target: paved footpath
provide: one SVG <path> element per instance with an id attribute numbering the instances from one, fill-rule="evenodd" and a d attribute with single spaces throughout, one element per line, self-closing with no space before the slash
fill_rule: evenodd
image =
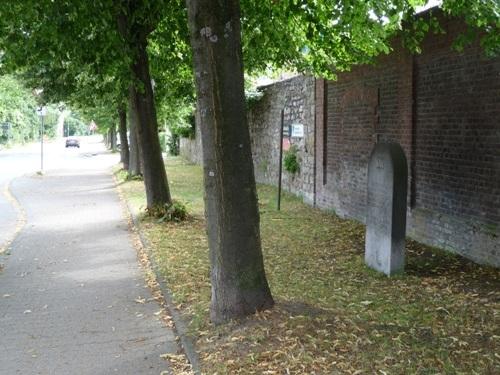
<path id="1" fill-rule="evenodd" d="M 34 175 L 18 178 L 11 183 L 11 190 L 26 211 L 27 224 L 12 244 L 9 253 L 0 258 L 5 267 L 0 273 L 0 375 L 24 374 L 70 375 L 131 374 L 151 374 L 170 373 L 167 362 L 160 358 L 160 354 L 177 352 L 178 348 L 172 330 L 164 326 L 155 314 L 160 308 L 147 288 L 130 239 L 120 202 L 111 177 L 103 169 L 96 168 L 82 171 L 65 170 L 53 171 L 42 177 Z"/>

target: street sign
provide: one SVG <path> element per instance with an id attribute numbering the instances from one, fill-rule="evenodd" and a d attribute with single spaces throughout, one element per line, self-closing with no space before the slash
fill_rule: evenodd
<path id="1" fill-rule="evenodd" d="M 304 136 L 304 125 L 302 124 L 292 124 L 292 128 L 291 137 L 294 138 L 303 138 Z"/>
<path id="2" fill-rule="evenodd" d="M 289 125 L 285 126 L 284 124 L 283 129 L 283 137 L 286 138 L 290 137 L 291 129 L 291 127 Z"/>
<path id="3" fill-rule="evenodd" d="M 42 106 L 37 109 L 37 114 L 42 117 L 46 116 L 47 112 L 47 108 L 44 106 Z"/>

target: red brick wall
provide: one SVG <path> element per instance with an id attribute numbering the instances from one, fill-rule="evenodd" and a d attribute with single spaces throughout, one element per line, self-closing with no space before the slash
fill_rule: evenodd
<path id="1" fill-rule="evenodd" d="M 339 74 L 337 82 L 327 82 L 327 89 L 325 93 L 327 97 L 326 110 L 324 114 L 327 118 L 326 153 L 317 151 L 317 156 L 326 155 L 326 183 L 323 187 L 321 196 L 317 195 L 317 204 L 322 207 L 334 207 L 340 215 L 353 217 L 364 222 L 366 199 L 366 178 L 368 159 L 376 139 L 399 142 L 406 151 L 407 157 L 411 156 L 412 135 L 412 102 L 411 98 L 412 88 L 412 58 L 408 52 L 401 50 L 389 56 L 380 57 L 375 65 L 358 67 L 349 72 Z M 317 129 L 319 144 L 322 144 L 323 130 L 318 121 Z M 317 184 L 322 184 L 324 179 L 320 178 Z M 316 165 L 324 163 L 323 157 Z"/>
<path id="2" fill-rule="evenodd" d="M 400 143 L 405 151 L 409 167 L 408 233 L 418 240 L 456 252 L 480 262 L 500 265 L 500 59 L 486 59 L 477 44 L 459 53 L 451 49 L 452 42 L 465 27 L 463 21 L 442 19 L 445 35 L 429 35 L 424 41 L 421 54 L 413 56 L 401 48 L 396 48 L 390 55 L 379 57 L 375 65 L 356 67 L 350 72 L 339 74 L 337 82 L 316 81 L 316 137 L 317 151 L 316 202 L 318 206 L 333 209 L 342 216 L 365 221 L 368 159 L 376 138 Z M 326 184 L 321 168 L 326 161 Z M 326 97 L 326 109 L 321 103 Z M 323 126 L 325 117 L 327 126 L 325 131 Z"/>
<path id="3" fill-rule="evenodd" d="M 451 51 L 449 47 L 455 35 L 461 30 L 460 24 L 447 21 L 444 25 L 449 34 L 426 39 L 423 46 L 423 53 L 415 58 L 416 90 L 416 207 L 431 209 L 447 214 L 458 215 L 493 223 L 500 223 L 500 63 L 498 59 L 486 59 L 478 46 L 469 47 L 462 53 Z"/>

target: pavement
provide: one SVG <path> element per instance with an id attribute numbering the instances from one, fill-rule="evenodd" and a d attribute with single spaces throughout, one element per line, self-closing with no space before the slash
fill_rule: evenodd
<path id="1" fill-rule="evenodd" d="M 132 244 L 122 206 L 109 173 L 109 167 L 117 162 L 117 155 L 105 152 L 103 146 L 94 139 L 83 143 L 81 150 L 65 150 L 57 145 L 52 148 L 58 153 L 52 168 L 48 168 L 43 176 L 31 173 L 10 182 L 10 190 L 24 210 L 26 222 L 24 227 L 0 259 L 3 268 L 0 272 L 0 375 L 25 374 L 167 374 L 171 373 L 168 363 L 160 355 L 180 351 L 173 330 L 162 323 L 156 314 L 161 308 L 152 297 L 150 289 L 145 284 L 143 272 L 138 264 L 136 252 Z"/>

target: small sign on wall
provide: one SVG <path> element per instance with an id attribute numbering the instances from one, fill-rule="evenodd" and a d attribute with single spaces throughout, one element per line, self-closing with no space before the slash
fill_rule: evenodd
<path id="1" fill-rule="evenodd" d="M 283 138 L 285 138 L 290 137 L 291 127 L 288 125 L 284 126 L 283 127 Z"/>
<path id="2" fill-rule="evenodd" d="M 304 125 L 302 124 L 292 124 L 291 129 L 292 127 L 291 136 L 293 138 L 303 138 L 304 136 Z"/>

